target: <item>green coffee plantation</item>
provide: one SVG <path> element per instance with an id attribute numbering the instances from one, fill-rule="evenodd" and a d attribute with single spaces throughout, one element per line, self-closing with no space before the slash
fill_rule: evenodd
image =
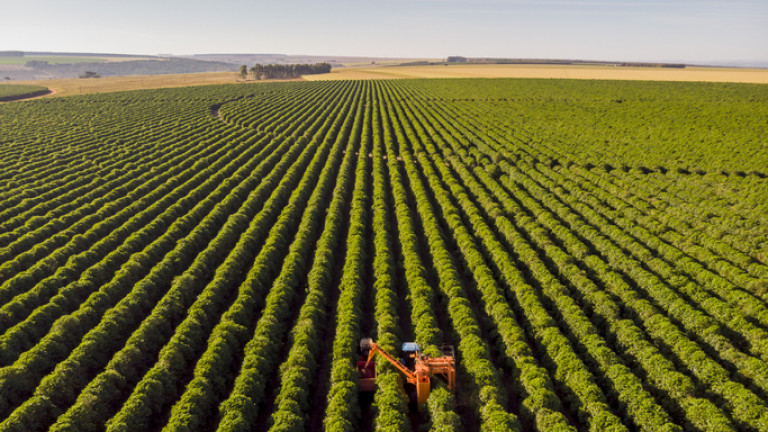
<path id="1" fill-rule="evenodd" d="M 0 104 L 0 431 L 473 431 L 768 431 L 768 85 L 550 80 L 406 80 L 267 83 L 128 92 Z M 380 361 L 374 395 L 360 395 L 357 380 L 358 341 L 368 335 L 393 354 L 404 341 L 417 341 L 426 353 L 438 354 L 442 343 L 454 344 L 457 358 L 457 390 L 451 393 L 438 379 L 425 406 L 412 407 L 398 371 Z"/>

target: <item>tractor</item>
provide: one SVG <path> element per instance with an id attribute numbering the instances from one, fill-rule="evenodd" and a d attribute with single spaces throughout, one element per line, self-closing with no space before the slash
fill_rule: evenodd
<path id="1" fill-rule="evenodd" d="M 360 349 L 362 357 L 357 363 L 359 388 L 361 392 L 373 392 L 376 388 L 376 371 L 374 357 L 378 354 L 404 374 L 406 378 L 407 385 L 415 387 L 415 391 L 406 392 L 416 396 L 411 399 L 420 408 L 428 399 L 431 387 L 431 380 L 433 376 L 440 376 L 445 379 L 448 387 L 451 391 L 455 391 L 456 384 L 455 377 L 455 359 L 453 346 L 444 344 L 441 348 L 442 356 L 438 357 L 433 357 L 421 353 L 419 345 L 414 342 L 404 342 L 401 348 L 402 354 L 399 360 L 385 351 L 370 338 L 363 338 L 360 342 Z"/>

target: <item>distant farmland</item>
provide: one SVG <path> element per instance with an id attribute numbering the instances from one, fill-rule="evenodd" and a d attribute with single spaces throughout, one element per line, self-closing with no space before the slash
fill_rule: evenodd
<path id="1" fill-rule="evenodd" d="M 570 79 L 620 80 L 683 81 L 727 82 L 768 83 L 768 69 L 752 69 L 704 67 L 688 67 L 684 69 L 644 67 L 617 67 L 605 65 L 562 65 L 453 64 L 449 65 L 428 65 L 343 68 L 336 69 L 329 74 L 306 76 L 307 80 L 372 79 L 435 78 L 547 78 Z"/>
<path id="2" fill-rule="evenodd" d="M 113 54 L 91 55 L 87 54 L 77 55 L 56 55 L 52 53 L 48 55 L 4 55 L 0 51 L 0 79 L 16 81 L 48 79 L 58 79 L 77 78 L 90 71 L 102 76 L 115 76 L 196 73 L 223 71 L 235 71 L 236 65 L 218 62 L 199 61 L 191 59 L 164 57 L 144 57 Z"/>
<path id="3" fill-rule="evenodd" d="M 105 58 L 91 57 L 52 56 L 27 56 L 23 57 L 0 57 L 0 64 L 6 65 L 15 64 L 23 65 L 31 61 L 45 62 L 52 64 L 62 64 L 85 63 L 95 63 L 107 61 Z"/>
<path id="4" fill-rule="evenodd" d="M 152 430 L 291 431 L 428 430 L 649 431 L 768 431 L 768 85 L 525 79 L 437 79 L 433 80 L 364 80 L 218 85 L 53 98 L 0 105 L 0 203 L 0 431 L 148 431 Z M 359 339 L 370 336 L 393 354 L 403 341 L 417 341 L 426 353 L 437 354 L 443 342 L 456 347 L 458 386 L 454 394 L 438 381 L 425 407 L 412 407 L 400 372 L 380 361 L 375 395 L 360 397 L 355 366 Z"/>

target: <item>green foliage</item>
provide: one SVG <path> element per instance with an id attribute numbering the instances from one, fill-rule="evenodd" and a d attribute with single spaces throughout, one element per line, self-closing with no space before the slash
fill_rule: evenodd
<path id="1" fill-rule="evenodd" d="M 46 87 L 31 85 L 1 84 L 0 85 L 0 102 L 26 98 L 46 93 L 49 91 Z"/>
<path id="2" fill-rule="evenodd" d="M 554 80 L 425 80 L 421 81 L 268 83 L 130 92 L 0 105 L 0 244 L 0 430 L 273 430 L 408 430 L 417 416 L 422 430 L 658 431 L 703 430 L 768 430 L 768 251 L 768 230 L 765 223 L 765 86 L 728 84 L 615 82 Z M 377 389 L 367 416 L 362 417 L 355 364 L 359 339 L 369 335 L 395 354 L 404 338 L 414 338 L 428 355 L 440 356 L 440 343 L 452 343 L 457 351 L 457 392 L 434 376 L 431 395 L 419 415 L 411 413 L 400 372 L 378 361 Z"/>

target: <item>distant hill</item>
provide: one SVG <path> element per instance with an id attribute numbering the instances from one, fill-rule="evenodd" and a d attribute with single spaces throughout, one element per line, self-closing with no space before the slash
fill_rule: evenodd
<path id="1" fill-rule="evenodd" d="M 179 56 L 185 58 L 199 60 L 213 61 L 238 64 L 238 65 L 271 64 L 304 64 L 329 63 L 335 67 L 340 67 L 352 64 L 365 64 L 378 63 L 397 64 L 407 62 L 411 62 L 422 59 L 406 58 L 360 57 L 354 56 L 314 55 L 260 54 L 197 54 L 188 56 Z"/>
<path id="2" fill-rule="evenodd" d="M 752 68 L 761 68 L 763 69 L 768 68 L 768 61 L 754 60 L 745 60 L 743 61 L 707 61 L 697 63 L 702 64 L 720 67 L 729 67 Z"/>
<path id="3" fill-rule="evenodd" d="M 130 55 L 102 53 L 71 53 L 6 51 L 0 53 L 0 80 L 26 80 L 60 78 L 74 78 L 82 76 L 87 72 L 92 72 L 100 76 L 154 75 L 168 74 L 212 72 L 236 71 L 239 64 L 188 58 Z"/>
<path id="4" fill-rule="evenodd" d="M 65 52 L 51 52 L 43 51 L 39 52 L 25 51 L 18 51 L 25 56 L 51 56 L 74 57 L 94 57 L 117 58 L 143 58 L 141 59 L 156 57 L 160 56 L 130 54 L 108 53 L 87 53 Z M 3 56 L 2 52 L 0 52 L 0 56 Z"/>
<path id="5" fill-rule="evenodd" d="M 323 55 L 290 55 L 275 53 L 250 53 L 198 54 L 182 56 L 168 55 L 142 55 L 102 53 L 0 51 L 0 80 L 26 80 L 60 78 L 77 78 L 89 71 L 100 76 L 154 75 L 165 74 L 238 71 L 240 65 L 271 64 L 303 64 L 330 63 L 334 68 L 374 64 L 398 64 L 407 63 L 423 59 L 343 56 Z M 440 61 L 434 58 L 429 61 Z"/>
<path id="6" fill-rule="evenodd" d="M 173 58 L 158 60 L 144 60 L 82 64 L 68 64 L 42 65 L 35 67 L 36 72 L 46 72 L 58 78 L 69 77 L 77 77 L 88 71 L 94 72 L 101 76 L 145 75 L 190 73 L 235 71 L 238 67 L 232 64 L 217 62 L 198 61 L 186 59 Z"/>

